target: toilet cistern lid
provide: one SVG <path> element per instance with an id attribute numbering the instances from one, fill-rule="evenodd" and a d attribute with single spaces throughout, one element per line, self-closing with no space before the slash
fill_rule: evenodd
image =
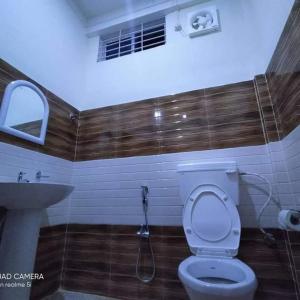
<path id="1" fill-rule="evenodd" d="M 196 255 L 221 256 L 235 256 L 237 253 L 239 245 L 241 228 L 239 215 L 235 205 L 228 195 L 217 186 L 210 184 L 206 184 L 198 187 L 192 192 L 186 202 L 183 217 L 183 224 L 187 240 L 191 251 Z"/>

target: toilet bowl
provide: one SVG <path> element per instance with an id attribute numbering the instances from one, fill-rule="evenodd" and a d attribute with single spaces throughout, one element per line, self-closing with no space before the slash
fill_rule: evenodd
<path id="1" fill-rule="evenodd" d="M 240 300 L 251 300 L 253 299 L 257 284 L 254 272 L 244 263 L 237 259 L 221 259 L 202 257 L 191 256 L 180 264 L 178 272 L 179 277 L 185 288 L 191 300 L 217 300 L 221 299 Z"/>
<path id="2" fill-rule="evenodd" d="M 239 203 L 239 192 L 238 171 L 235 162 L 219 162 L 215 163 L 203 163 L 179 165 L 177 170 L 180 174 L 180 194 L 184 204 L 183 217 L 183 226 L 188 245 L 193 255 L 180 263 L 178 270 L 178 275 L 185 288 L 191 300 L 253 300 L 257 285 L 256 277 L 251 268 L 241 261 L 235 258 L 238 252 L 241 232 L 240 218 L 236 207 Z"/>

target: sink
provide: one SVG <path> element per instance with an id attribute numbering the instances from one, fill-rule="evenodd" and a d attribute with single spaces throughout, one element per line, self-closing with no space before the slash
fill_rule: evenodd
<path id="1" fill-rule="evenodd" d="M 11 274 L 12 278 L 1 280 L 1 283 L 8 285 L 0 288 L 0 299 L 11 300 L 19 299 L 26 300 L 30 299 L 31 279 L 16 279 L 13 274 L 29 274 L 33 273 L 37 246 L 42 215 L 44 209 L 65 199 L 73 191 L 74 187 L 69 185 L 46 183 L 30 183 L 0 182 L 0 206 L 5 207 L 8 209 L 5 219 L 4 227 L 2 233 L 0 247 L 0 274 Z M 18 284 L 18 286 L 12 288 L 13 284 Z"/>
<path id="2" fill-rule="evenodd" d="M 74 187 L 70 185 L 59 184 L 45 183 L 27 183 L 5 182 L 0 182 L 0 206 L 4 207 L 10 210 L 15 209 L 46 208 L 61 201 L 63 199 L 64 199 L 73 191 Z"/>

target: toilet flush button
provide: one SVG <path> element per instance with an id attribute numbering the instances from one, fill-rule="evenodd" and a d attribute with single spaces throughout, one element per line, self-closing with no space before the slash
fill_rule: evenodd
<path id="1" fill-rule="evenodd" d="M 240 231 L 237 229 L 233 229 L 233 234 L 235 235 L 239 235 Z"/>
<path id="2" fill-rule="evenodd" d="M 189 228 L 186 229 L 187 234 L 192 234 L 192 230 Z"/>

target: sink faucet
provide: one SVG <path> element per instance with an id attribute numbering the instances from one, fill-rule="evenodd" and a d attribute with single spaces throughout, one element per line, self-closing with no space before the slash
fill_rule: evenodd
<path id="1" fill-rule="evenodd" d="M 36 174 L 36 180 L 39 181 L 42 179 L 40 178 L 48 178 L 51 176 L 48 176 L 42 175 L 42 173 L 40 169 Z"/>
<path id="2" fill-rule="evenodd" d="M 20 183 L 28 183 L 31 182 L 27 179 L 24 179 L 23 177 L 26 173 L 21 171 L 18 173 L 17 182 Z"/>

